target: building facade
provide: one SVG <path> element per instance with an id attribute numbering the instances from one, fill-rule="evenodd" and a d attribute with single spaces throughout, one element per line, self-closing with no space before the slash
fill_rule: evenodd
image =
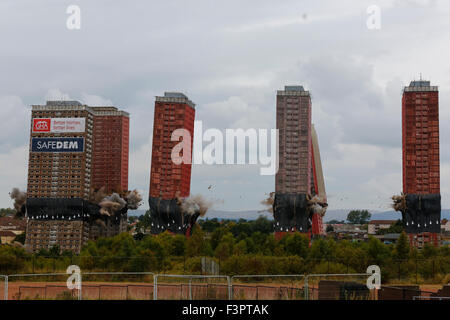
<path id="1" fill-rule="evenodd" d="M 404 88 L 402 100 L 403 178 L 403 191 L 406 201 L 406 207 L 403 211 L 403 220 L 406 231 L 410 236 L 410 243 L 419 247 L 425 242 L 439 243 L 441 201 L 440 190 L 440 170 L 439 147 L 439 94 L 437 86 L 431 86 L 430 81 L 411 81 L 409 86 Z"/>
<path id="2" fill-rule="evenodd" d="M 27 226 L 26 247 L 28 251 L 34 252 L 58 245 L 61 250 L 70 250 L 78 253 L 83 245 L 91 238 L 95 239 L 100 235 L 112 233 L 105 228 L 99 228 L 92 220 L 96 208 L 89 202 L 92 192 L 103 187 L 107 191 L 128 190 L 128 164 L 129 114 L 114 107 L 91 107 L 75 101 L 47 101 L 46 105 L 32 105 L 26 212 L 28 221 Z M 127 227 L 123 218 L 113 223 L 119 231 Z"/>
<path id="3" fill-rule="evenodd" d="M 410 85 L 404 89 L 402 104 L 403 162 L 403 192 L 407 194 L 440 194 L 440 170 L 439 147 L 439 94 L 437 86 L 431 86 L 429 81 L 412 81 Z"/>
<path id="4" fill-rule="evenodd" d="M 277 92 L 276 119 L 276 125 L 279 132 L 279 169 L 276 175 L 275 190 L 276 193 L 285 193 L 310 194 L 312 178 L 311 176 L 312 166 L 312 161 L 311 152 L 312 148 L 311 139 L 311 97 L 309 92 L 304 90 L 303 86 L 285 86 L 285 90 L 280 90 Z"/>
<path id="5" fill-rule="evenodd" d="M 392 225 L 396 223 L 396 220 L 371 220 L 368 225 L 368 234 L 375 235 L 379 230 L 383 229 L 387 229 L 391 227 Z"/>
<path id="6" fill-rule="evenodd" d="M 195 104 L 184 94 L 177 92 L 165 92 L 164 96 L 157 96 L 155 103 L 153 137 L 149 198 L 150 216 L 152 221 L 150 233 L 157 234 L 165 231 L 182 234 L 190 235 L 191 229 L 199 215 L 196 209 L 192 212 L 187 212 L 183 208 L 182 203 L 190 194 L 192 151 L 194 133 L 195 111 Z M 172 152 L 175 156 L 185 158 L 180 163 L 172 160 Z M 180 144 L 184 146 L 182 150 L 176 148 Z"/>
<path id="7" fill-rule="evenodd" d="M 279 134 L 278 154 L 279 168 L 275 178 L 275 195 L 273 208 L 275 221 L 275 234 L 278 239 L 286 232 L 308 232 L 314 235 L 324 235 L 322 220 L 326 205 L 326 196 L 317 135 L 312 124 L 312 106 L 310 93 L 301 86 L 285 86 L 286 89 L 277 91 L 276 114 L 276 124 Z"/>
<path id="8" fill-rule="evenodd" d="M 172 150 L 180 141 L 172 141 L 172 133 L 178 129 L 185 129 L 190 135 L 191 140 L 190 143 L 192 151 L 192 147 L 194 132 L 195 110 L 195 104 L 187 98 L 184 94 L 176 92 L 165 92 L 164 96 L 156 97 L 155 105 L 151 170 L 150 193 L 150 197 L 168 200 L 178 197 L 188 197 L 190 193 L 191 169 L 191 163 L 187 163 L 177 164 L 172 161 Z"/>

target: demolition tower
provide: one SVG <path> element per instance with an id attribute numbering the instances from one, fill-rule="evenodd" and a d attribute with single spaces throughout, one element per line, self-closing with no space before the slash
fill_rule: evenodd
<path id="1" fill-rule="evenodd" d="M 431 242 L 438 246 L 439 240 L 441 208 L 440 183 L 439 134 L 439 94 L 437 86 L 431 86 L 429 81 L 411 81 L 409 86 L 404 88 L 402 100 L 402 136 L 403 158 L 403 192 L 406 199 L 406 205 L 402 211 L 404 227 L 410 238 L 410 244 L 421 248 L 425 242 Z"/>
<path id="2" fill-rule="evenodd" d="M 177 233 L 189 235 L 192 227 L 199 215 L 183 212 L 181 205 L 182 200 L 190 195 L 191 167 L 191 163 L 185 163 L 177 164 L 172 161 L 172 150 L 180 141 L 172 141 L 172 133 L 178 129 L 184 129 L 189 133 L 191 150 L 194 136 L 195 104 L 182 93 L 174 92 L 165 92 L 164 96 L 157 96 L 155 103 L 151 171 L 149 200 L 151 223 L 151 233 L 158 234 L 167 230 L 173 233 Z M 190 156 L 192 160 L 192 151 Z"/>
<path id="3" fill-rule="evenodd" d="M 126 230 L 126 207 L 111 216 L 99 215 L 99 206 L 90 200 L 92 192 L 101 188 L 107 193 L 128 190 L 129 114 L 114 107 L 91 107 L 75 101 L 47 101 L 46 105 L 32 105 L 28 174 L 27 198 L 26 205 L 21 208 L 27 217 L 26 250 L 32 253 L 58 245 L 61 251 L 68 250 L 79 253 L 82 246 L 90 239 L 95 239 L 101 236 L 112 236 Z M 99 219 L 103 221 L 100 225 L 93 222 Z"/>
<path id="4" fill-rule="evenodd" d="M 275 196 L 273 208 L 275 223 L 275 233 L 278 238 L 287 232 L 301 232 L 316 235 L 323 234 L 322 217 L 326 208 L 326 196 L 318 143 L 317 135 L 311 122 L 312 110 L 311 98 L 310 93 L 301 86 L 285 86 L 285 90 L 277 91 L 277 106 L 276 125 L 279 132 L 279 168 L 275 180 Z"/>

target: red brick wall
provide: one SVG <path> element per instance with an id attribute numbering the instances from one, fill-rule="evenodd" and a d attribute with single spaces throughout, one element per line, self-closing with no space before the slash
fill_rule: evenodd
<path id="1" fill-rule="evenodd" d="M 129 118 L 124 116 L 94 116 L 94 123 L 92 169 L 92 177 L 91 186 L 97 189 L 105 186 L 108 192 L 124 190 L 128 190 L 128 167 L 129 145 Z"/>
<path id="2" fill-rule="evenodd" d="M 437 91 L 431 92 L 405 92 L 402 101 L 403 165 L 403 192 L 407 194 L 440 194 L 439 147 L 439 118 L 438 95 Z"/>
<path id="3" fill-rule="evenodd" d="M 172 148 L 180 142 L 171 140 L 172 132 L 177 129 L 183 128 L 188 130 L 191 135 L 191 148 L 193 144 L 195 109 L 186 104 L 178 103 L 155 102 L 153 138 L 150 186 L 150 197 L 160 197 L 164 199 L 172 199 L 176 197 L 177 193 L 181 197 L 188 197 L 190 193 L 191 164 L 185 164 L 177 165 L 172 162 L 171 157 Z"/>

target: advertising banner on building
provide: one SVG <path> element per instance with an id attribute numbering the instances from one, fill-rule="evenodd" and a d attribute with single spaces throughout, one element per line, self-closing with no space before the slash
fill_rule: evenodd
<path id="1" fill-rule="evenodd" d="M 32 152 L 75 152 L 79 153 L 84 151 L 84 138 L 67 137 L 49 138 L 42 138 L 32 137 Z"/>
<path id="2" fill-rule="evenodd" d="M 33 133 L 81 133 L 85 132 L 85 118 L 34 118 L 33 121 L 33 130 L 32 128 Z"/>

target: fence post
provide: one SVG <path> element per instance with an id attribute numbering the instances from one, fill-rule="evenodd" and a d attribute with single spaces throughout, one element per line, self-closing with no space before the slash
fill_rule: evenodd
<path id="1" fill-rule="evenodd" d="M 305 278 L 304 287 L 304 292 L 305 300 L 309 300 L 309 295 L 308 280 L 308 274 Z"/>
<path id="2" fill-rule="evenodd" d="M 78 300 L 82 300 L 82 275 L 80 272 L 79 278 L 80 276 L 79 283 L 79 291 Z"/>
<path id="3" fill-rule="evenodd" d="M 189 300 L 192 300 L 192 278 L 189 278 Z"/>
<path id="4" fill-rule="evenodd" d="M 5 276 L 4 294 L 4 300 L 8 300 L 8 276 Z"/>
<path id="5" fill-rule="evenodd" d="M 157 279 L 158 275 L 156 273 L 154 276 L 153 290 L 154 288 L 153 296 L 153 300 L 157 300 Z"/>
<path id="6" fill-rule="evenodd" d="M 232 282 L 233 278 L 231 278 L 228 276 L 227 275 L 228 291 L 228 300 L 232 300 L 233 298 L 233 293 Z"/>

